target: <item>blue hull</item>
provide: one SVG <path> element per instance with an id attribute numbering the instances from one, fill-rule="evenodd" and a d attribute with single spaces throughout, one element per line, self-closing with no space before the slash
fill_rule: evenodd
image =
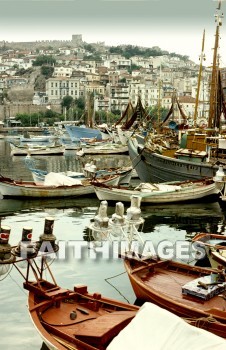
<path id="1" fill-rule="evenodd" d="M 98 140 L 102 140 L 102 135 L 100 130 L 96 129 L 89 128 L 85 127 L 81 127 L 72 125 L 65 125 L 65 128 L 69 135 L 72 141 L 85 138 L 95 138 Z"/>

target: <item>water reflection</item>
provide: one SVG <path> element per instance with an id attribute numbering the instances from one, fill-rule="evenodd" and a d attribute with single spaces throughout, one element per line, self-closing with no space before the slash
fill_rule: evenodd
<path id="1" fill-rule="evenodd" d="M 143 241 L 154 239 L 157 242 L 166 237 L 170 240 L 174 241 L 179 237 L 182 239 L 188 239 L 199 232 L 220 233 L 225 233 L 225 215 L 218 202 L 211 202 L 207 203 L 195 203 L 175 205 L 176 204 L 168 205 L 141 205 L 142 212 L 142 216 L 145 220 L 142 228 L 142 232 L 141 236 Z M 91 231 L 87 226 L 83 233 L 83 239 L 88 242 L 94 240 L 94 237 Z M 108 206 L 108 213 L 109 219 L 115 213 L 115 206 Z M 161 232 L 161 237 L 157 235 L 160 230 Z M 125 205 L 125 213 L 127 208 Z M 103 236 L 107 235 L 106 232 Z"/>
<path id="2" fill-rule="evenodd" d="M 97 167 L 98 168 L 115 167 L 130 166 L 131 162 L 129 156 L 125 155 L 119 155 L 91 156 L 80 157 L 76 156 L 75 151 L 66 151 L 65 155 L 57 156 L 31 156 L 35 163 L 35 167 L 39 169 L 46 170 L 49 172 L 60 172 L 67 171 L 81 172 L 84 166 L 87 162 L 94 161 Z M 1 140 L 0 143 L 0 152 L 1 170 L 1 174 L 5 176 L 11 177 L 15 179 L 32 180 L 32 176 L 30 172 L 25 165 L 25 156 L 10 156 L 10 148 L 8 143 Z"/>
<path id="3" fill-rule="evenodd" d="M 94 195 L 88 197 L 56 199 L 36 199 L 32 200 L 8 199 L 0 200 L 0 217 L 3 223 L 12 227 L 11 243 L 16 245 L 21 238 L 21 230 L 23 226 L 32 226 L 35 238 L 42 233 L 44 218 L 48 215 L 54 216 L 56 220 L 54 228 L 57 239 L 68 241 L 75 240 L 79 241 L 88 240 L 87 227 L 90 221 L 98 211 L 99 201 Z M 142 215 L 145 219 L 143 231 L 145 239 L 157 242 L 163 239 L 174 241 L 184 238 L 190 232 L 225 232 L 225 210 L 221 208 L 218 202 L 209 203 L 205 201 L 200 203 L 160 205 L 148 205 L 142 206 Z M 36 331 L 33 327 L 26 309 L 27 295 L 21 286 L 21 280 L 16 272 L 13 271 L 1 285 L 0 292 L 0 308 L 2 317 L 0 317 L 1 337 L 1 344 L 2 348 L 11 350 L 15 349 L 20 350 L 26 349 L 43 350 L 42 343 Z M 105 279 L 124 271 L 122 262 L 103 259 L 96 261 L 90 258 L 87 252 L 86 258 L 74 260 L 56 261 L 51 265 L 58 284 L 66 288 L 72 288 L 75 283 L 88 284 L 91 291 L 97 291 L 110 297 L 120 299 L 121 297 L 112 287 L 106 283 Z M 38 167 L 50 171 L 62 171 L 66 170 L 79 171 L 84 163 L 95 159 L 98 168 L 109 166 L 113 167 L 122 166 L 130 164 L 129 157 L 124 155 L 103 157 L 99 156 L 78 158 L 72 150 L 63 156 L 43 157 L 34 157 Z M 31 180 L 31 173 L 25 168 L 24 157 L 9 157 L 9 144 L 0 141 L 0 151 L 1 173 L 6 176 Z M 114 285 L 133 303 L 135 299 L 133 292 L 126 274 L 122 274 L 120 278 L 113 280 Z M 111 216 L 115 210 L 115 204 L 108 205 L 108 215 Z M 6 303 L 7 297 L 10 303 Z"/>

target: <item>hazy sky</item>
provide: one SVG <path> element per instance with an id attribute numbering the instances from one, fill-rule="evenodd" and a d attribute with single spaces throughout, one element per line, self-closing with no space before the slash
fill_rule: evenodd
<path id="1" fill-rule="evenodd" d="M 0 40 L 13 41 L 50 40 L 70 40 L 72 34 L 82 34 L 83 40 L 89 43 L 92 42 L 103 41 L 108 45 L 131 44 L 149 47 L 158 46 L 162 49 L 190 56 L 193 60 L 198 61 L 201 50 L 202 32 L 206 30 L 205 52 L 210 63 L 212 59 L 212 50 L 215 34 L 215 21 L 214 16 L 218 1 L 210 0 L 87 0 L 0 0 Z M 226 19 L 221 28 L 221 51 L 222 61 L 226 63 Z M 222 1 L 222 12 L 226 13 L 226 1 Z"/>

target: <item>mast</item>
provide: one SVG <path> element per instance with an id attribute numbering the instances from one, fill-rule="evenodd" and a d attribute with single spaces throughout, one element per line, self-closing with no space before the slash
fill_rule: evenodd
<path id="1" fill-rule="evenodd" d="M 210 100 L 208 126 L 208 128 L 213 128 L 216 126 L 216 122 L 217 114 L 216 116 L 217 108 L 217 91 L 218 75 L 219 65 L 217 61 L 218 54 L 219 40 L 219 28 L 222 24 L 223 13 L 221 11 L 220 13 L 221 7 L 221 0 L 219 0 L 217 11 L 215 15 L 215 22 L 217 23 L 216 30 L 215 39 L 215 43 L 213 57 L 213 61 L 212 72 L 210 88 Z"/>
<path id="2" fill-rule="evenodd" d="M 205 38 L 205 30 L 203 31 L 202 48 L 200 58 L 200 65 L 199 69 L 198 82 L 196 98 L 195 108 L 194 117 L 194 126 L 196 126 L 197 115 L 198 109 L 199 100 L 200 88 L 202 73 L 202 66 L 203 60 L 205 60 L 204 48 Z"/>

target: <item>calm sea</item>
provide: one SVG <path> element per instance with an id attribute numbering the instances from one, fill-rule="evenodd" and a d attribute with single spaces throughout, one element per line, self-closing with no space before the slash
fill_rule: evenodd
<path id="1" fill-rule="evenodd" d="M 96 253 L 92 247 L 88 247 L 87 241 L 90 233 L 88 228 L 90 221 L 97 213 L 99 202 L 94 196 L 86 198 L 55 200 L 22 200 L 4 199 L 0 200 L 0 217 L 3 224 L 11 227 L 10 244 L 15 245 L 20 240 L 23 227 L 28 226 L 33 227 L 33 238 L 37 239 L 43 232 L 45 218 L 50 216 L 54 218 L 54 234 L 61 243 L 65 253 L 65 258 L 57 259 L 51 263 L 51 268 L 58 284 L 66 288 L 72 288 L 76 284 L 87 284 L 90 292 L 100 292 L 104 295 L 124 301 L 135 302 L 135 296 L 123 268 L 123 262 L 119 259 L 115 259 L 105 248 L 105 255 Z M 224 232 L 224 225 L 225 215 L 218 202 L 206 202 L 183 205 L 163 205 L 142 207 L 142 214 L 145 219 L 142 236 L 144 240 L 152 241 L 156 248 L 159 241 L 168 240 L 173 243 L 180 240 L 184 240 L 189 234 L 196 232 Z M 40 350 L 42 346 L 42 341 L 31 322 L 27 307 L 27 293 L 22 286 L 22 278 L 14 267 L 6 277 L 0 276 L 1 283 L 0 288 L 0 327 L 1 331 L 0 348 L 6 350 Z M 20 179 L 32 180 L 31 173 L 25 168 L 24 157 L 11 157 L 9 145 L 6 141 L 0 141 L 0 173 L 5 176 Z M 67 170 L 80 171 L 84 163 L 88 162 L 92 158 L 85 158 L 77 159 L 74 152 L 70 151 L 64 156 L 42 157 L 35 157 L 36 167 L 50 171 L 62 171 Z M 129 156 L 117 156 L 103 157 L 95 157 L 97 167 L 130 165 Z M 72 247 L 74 241 L 80 248 L 84 242 L 84 248 L 78 249 L 76 253 Z M 109 206 L 108 211 L 110 216 L 114 211 L 114 205 Z"/>

